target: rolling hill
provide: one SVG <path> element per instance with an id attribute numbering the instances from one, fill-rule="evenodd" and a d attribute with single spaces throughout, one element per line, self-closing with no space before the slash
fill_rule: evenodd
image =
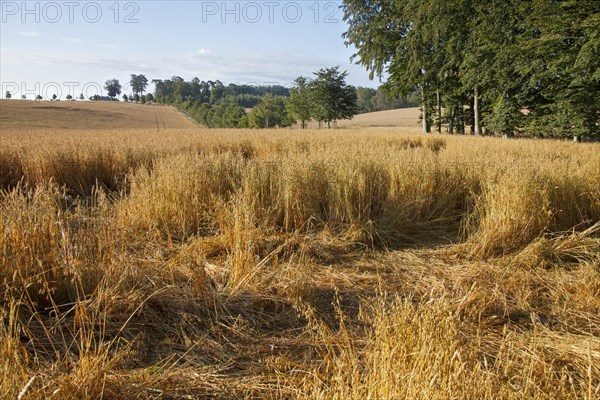
<path id="1" fill-rule="evenodd" d="M 353 119 L 338 121 L 336 126 L 340 128 L 357 127 L 392 127 L 415 128 L 419 128 L 420 124 L 419 119 L 420 112 L 418 108 L 404 108 L 402 109 L 398 109 L 375 112 L 360 114 L 356 115 Z M 308 125 L 308 128 L 317 128 L 319 124 L 315 121 L 311 121 Z"/>
<path id="2" fill-rule="evenodd" d="M 159 105 L 144 105 L 131 103 L 115 102 L 67 101 L 40 101 L 2 100 L 0 104 L 0 129 L 67 129 L 86 130 L 109 129 L 187 129 L 196 127 L 195 123 L 184 114 L 171 107 Z M 356 115 L 352 120 L 338 121 L 336 126 L 340 128 L 363 127 L 388 127 L 419 128 L 419 108 L 404 108 Z M 317 122 L 311 121 L 307 128 L 317 128 Z"/>
<path id="3" fill-rule="evenodd" d="M 419 118 L 420 112 L 418 108 L 404 108 L 400 109 L 390 110 L 368 113 L 356 115 L 352 120 L 348 120 L 338 121 L 337 126 L 340 127 L 402 127 L 419 128 Z"/>
<path id="4" fill-rule="evenodd" d="M 158 105 L 146 105 L 118 102 L 61 101 L 40 101 L 2 100 L 0 104 L 0 129 L 35 129 L 39 128 L 84 130 L 93 129 L 186 129 L 197 127 L 194 123 L 183 114 L 170 107 Z"/>

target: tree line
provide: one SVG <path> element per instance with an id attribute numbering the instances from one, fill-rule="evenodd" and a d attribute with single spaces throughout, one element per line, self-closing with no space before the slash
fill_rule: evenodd
<path id="1" fill-rule="evenodd" d="M 339 67 L 321 69 L 314 73 L 314 80 L 299 76 L 294 82 L 293 87 L 289 89 L 279 85 L 265 86 L 238 85 L 234 84 L 225 85 L 219 81 L 201 81 L 197 78 L 187 81 L 177 76 L 167 80 L 152 80 L 155 85 L 154 98 L 157 102 L 171 105 L 185 112 L 200 124 L 210 128 L 265 128 L 288 127 L 300 120 L 302 128 L 306 128 L 306 122 L 313 119 L 329 127 L 338 120 L 351 118 L 361 110 L 357 103 L 357 88 L 346 83 L 347 71 L 340 72 Z"/>
<path id="2" fill-rule="evenodd" d="M 220 80 L 212 81 L 202 81 L 198 78 L 194 78 L 190 81 L 186 81 L 182 78 L 178 76 L 174 76 L 170 79 L 155 79 L 151 82 L 155 84 L 155 97 L 158 102 L 165 103 L 176 103 L 191 102 L 215 104 L 224 101 L 237 104 L 245 108 L 251 108 L 258 104 L 265 95 L 269 94 L 273 96 L 289 97 L 289 90 L 281 85 L 262 85 L 256 86 L 235 84 L 231 83 L 227 85 L 223 84 Z"/>
<path id="3" fill-rule="evenodd" d="M 359 108 L 359 113 L 365 113 L 389 110 L 396 109 L 417 107 L 419 103 L 418 93 L 414 92 L 402 97 L 390 96 L 382 86 L 376 89 L 367 87 L 359 87 L 357 89 L 357 104 Z"/>
<path id="4" fill-rule="evenodd" d="M 312 80 L 304 77 L 298 77 L 290 89 L 279 86 L 245 86 L 232 85 L 224 86 L 217 81 L 212 85 L 201 85 L 198 92 L 187 90 L 190 94 L 197 93 L 197 96 L 187 97 L 173 97 L 175 93 L 182 92 L 177 86 L 185 87 L 186 81 L 171 80 L 165 85 L 165 81 L 157 81 L 155 95 L 157 99 L 185 111 L 201 125 L 211 128 L 263 128 L 288 127 L 299 121 L 304 129 L 308 120 L 314 119 L 330 127 L 335 120 L 352 118 L 358 111 L 356 88 L 346 83 L 347 71 L 340 72 L 338 67 L 319 69 Z M 251 104 L 244 104 L 243 101 L 248 98 L 252 99 Z M 195 84 L 193 79 L 191 87 Z"/>
<path id="5" fill-rule="evenodd" d="M 266 85 L 260 86 L 229 84 L 225 85 L 220 81 L 202 81 L 197 78 L 187 81 L 177 75 L 167 80 L 155 79 L 151 81 L 155 86 L 154 93 L 145 93 L 149 84 L 147 77 L 142 74 L 131 74 L 129 83 L 130 95 L 122 94 L 124 89 L 117 78 L 108 79 L 103 86 L 108 96 L 93 95 L 89 100 L 96 101 L 104 100 L 117 101 L 120 94 L 125 102 L 153 103 L 154 102 L 171 105 L 184 112 L 201 125 L 211 128 L 263 128 L 288 127 L 300 121 L 303 129 L 307 127 L 307 121 L 316 120 L 321 127 L 324 123 L 329 128 L 338 120 L 351 118 L 358 113 L 416 106 L 414 94 L 407 98 L 396 99 L 389 96 L 382 88 L 376 89 L 361 87 L 356 88 L 346 83 L 347 71 L 340 72 L 339 67 L 318 69 L 312 79 L 301 76 L 297 78 L 290 89 L 279 85 Z M 5 98 L 11 99 L 11 93 L 7 91 Z M 35 100 L 42 100 L 42 96 L 38 95 Z M 72 96 L 68 95 L 66 100 L 73 100 Z M 83 100 L 85 95 L 81 94 L 79 98 Z M 57 100 L 56 93 L 52 99 Z"/>
<path id="6" fill-rule="evenodd" d="M 405 96 L 416 91 L 419 95 L 424 132 L 431 132 L 432 125 L 440 132 L 446 124 L 450 133 L 470 131 L 477 134 L 492 133 L 512 134 L 516 133 L 543 136 L 598 136 L 600 132 L 600 4 L 594 0 L 491 0 L 484 2 L 469 0 L 344 0 L 342 8 L 349 29 L 343 35 L 347 44 L 358 48 L 354 59 L 369 70 L 372 77 L 386 77 L 385 90 L 393 95 Z"/>

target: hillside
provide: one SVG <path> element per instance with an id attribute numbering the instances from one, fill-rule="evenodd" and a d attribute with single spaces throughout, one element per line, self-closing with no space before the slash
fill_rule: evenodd
<path id="1" fill-rule="evenodd" d="M 357 115 L 351 120 L 343 120 L 337 122 L 337 127 L 392 127 L 415 128 L 419 128 L 419 117 L 420 113 L 419 109 L 415 107 L 416 108 L 406 108 L 367 113 Z M 308 125 L 309 128 L 318 128 L 318 123 L 312 120 Z"/>
<path id="2" fill-rule="evenodd" d="M 415 107 L 416 108 L 407 108 L 391 110 L 361 114 L 357 115 L 351 120 L 338 121 L 338 127 L 377 127 L 381 126 L 390 127 L 419 127 L 419 117 L 420 113 L 419 109 Z"/>
<path id="3" fill-rule="evenodd" d="M 85 130 L 92 129 L 173 129 L 194 128 L 195 124 L 183 114 L 170 107 L 117 102 L 60 101 L 56 102 L 44 101 L 38 102 L 34 101 L 4 100 L 0 102 L 0 129 L 23 129 L 40 128 Z"/>

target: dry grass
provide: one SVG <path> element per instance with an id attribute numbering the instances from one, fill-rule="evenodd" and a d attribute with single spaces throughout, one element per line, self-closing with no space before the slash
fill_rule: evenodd
<path id="1" fill-rule="evenodd" d="M 133 130 L 96 132 L 93 137 L 74 131 L 2 130 L 0 138 L 0 225 L 0 316 L 0 397 L 33 399 L 126 398 L 471 398 L 596 399 L 600 394 L 600 154 L 597 144 L 410 135 L 391 129 L 320 131 Z"/>
<path id="2" fill-rule="evenodd" d="M 418 108 L 407 108 L 375 112 L 360 114 L 355 116 L 350 120 L 343 120 L 335 122 L 335 126 L 339 128 L 355 128 L 378 127 L 393 127 L 402 128 L 403 131 L 413 131 L 417 133 L 421 132 L 420 123 L 419 119 L 421 114 Z M 314 121 L 308 121 L 308 128 L 314 129 L 318 128 L 318 122 Z"/>
<path id="3" fill-rule="evenodd" d="M 183 114 L 170 107 L 158 105 L 146 105 L 118 102 L 60 101 L 40 101 L 0 100 L 0 130 L 26 130 L 33 129 L 63 130 L 67 129 L 79 132 L 83 130 L 136 129 L 152 129 L 156 130 L 171 129 L 193 129 L 196 125 Z"/>

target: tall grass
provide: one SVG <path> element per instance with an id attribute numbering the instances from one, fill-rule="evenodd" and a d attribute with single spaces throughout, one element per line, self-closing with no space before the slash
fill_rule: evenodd
<path id="1" fill-rule="evenodd" d="M 600 153 L 596 144 L 440 136 L 426 138 L 389 129 L 319 131 L 226 131 L 104 132 L 92 137 L 72 132 L 2 132 L 0 152 L 0 272 L 2 325 L 0 331 L 0 396 L 16 397 L 23 389 L 25 398 L 112 398 L 183 397 L 440 398 L 594 398 L 599 392 L 600 266 Z"/>
<path id="2" fill-rule="evenodd" d="M 508 329 L 492 332 L 484 330 L 471 331 L 471 325 L 456 315 L 456 306 L 444 298 L 420 302 L 395 298 L 388 304 L 379 302 L 372 306 L 366 319 L 371 327 L 367 333 L 370 340 L 361 348 L 359 343 L 347 338 L 351 335 L 344 330 L 334 338 L 328 337 L 326 362 L 318 375 L 311 376 L 303 382 L 303 397 L 315 399 L 386 399 L 409 398 L 445 399 L 449 398 L 508 399 L 534 398 L 543 399 L 594 398 L 597 394 L 600 370 L 591 357 L 591 346 L 596 346 L 598 342 L 585 343 L 573 338 L 569 344 L 559 342 L 565 338 L 553 337 L 538 321 L 532 321 L 533 327 L 527 332 L 515 332 Z"/>

